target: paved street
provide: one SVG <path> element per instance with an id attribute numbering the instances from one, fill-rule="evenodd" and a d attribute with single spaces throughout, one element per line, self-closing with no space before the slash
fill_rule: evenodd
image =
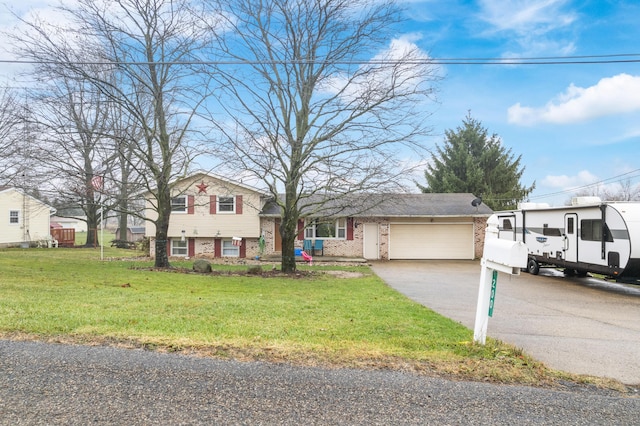
<path id="1" fill-rule="evenodd" d="M 523 272 L 519 277 L 499 273 L 494 313 L 488 324 L 488 336 L 516 345 L 552 368 L 569 372 L 613 378 L 628 384 L 640 385 L 640 286 L 605 282 L 591 278 L 567 278 L 557 271 L 543 269 L 538 277 Z M 393 261 L 373 263 L 373 270 L 391 286 L 416 301 L 447 317 L 458 321 L 473 330 L 474 326 L 479 283 L 480 263 L 476 261 Z"/>
<path id="2" fill-rule="evenodd" d="M 394 371 L 307 368 L 257 362 L 245 363 L 107 347 L 92 347 L 0 340 L 0 425 L 162 424 L 279 425 L 618 425 L 638 424 L 640 413 L 640 395 L 626 395 L 567 383 L 564 388 L 552 389 L 447 380 Z M 489 323 L 489 335 L 514 344 L 556 369 L 618 378 L 628 384 L 640 384 L 637 349 L 640 345 L 640 287 L 601 283 L 600 281 L 524 275 L 519 277 L 499 276 L 495 312 Z M 479 274 L 479 262 L 390 262 L 374 264 L 374 270 L 400 292 L 473 329 Z"/>
<path id="3" fill-rule="evenodd" d="M 555 390 L 455 381 L 424 377 L 402 372 L 307 368 L 261 363 L 244 363 L 105 347 L 89 347 L 0 340 L 0 425 L 85 425 L 89 424 L 166 425 L 214 424 L 219 425 L 560 425 L 636 425 L 640 414 L 640 398 L 623 397 L 614 393 L 582 387 Z"/>

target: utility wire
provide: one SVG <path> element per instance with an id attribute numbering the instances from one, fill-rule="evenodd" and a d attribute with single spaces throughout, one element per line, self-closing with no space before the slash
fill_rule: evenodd
<path id="1" fill-rule="evenodd" d="M 401 60 L 368 60 L 336 61 L 332 63 L 344 65 L 384 65 L 401 63 L 408 65 L 574 65 L 597 64 L 628 63 L 640 63 L 640 53 L 623 53 L 619 54 L 593 55 L 508 58 L 428 58 L 424 58 Z M 296 60 L 278 61 L 229 61 L 225 60 L 207 61 L 134 61 L 130 62 L 114 61 L 73 61 L 0 59 L 0 63 L 7 64 L 23 64 L 56 65 L 70 64 L 79 65 L 166 65 L 250 65 L 273 64 L 300 64 L 311 65 L 323 62 L 321 61 Z"/>
<path id="2" fill-rule="evenodd" d="M 564 190 L 546 194 L 538 195 L 528 198 L 533 199 L 537 199 L 550 197 L 552 196 L 575 192 L 579 190 L 589 188 L 598 185 L 614 181 L 620 182 L 622 177 L 630 175 L 636 173 L 640 172 L 640 169 L 636 169 L 629 172 L 618 175 L 592 183 L 577 187 L 575 187 Z M 630 178 L 639 177 L 640 173 L 638 176 L 630 176 Z"/>

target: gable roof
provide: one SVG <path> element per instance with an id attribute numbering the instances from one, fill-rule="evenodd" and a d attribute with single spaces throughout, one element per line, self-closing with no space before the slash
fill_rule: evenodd
<path id="1" fill-rule="evenodd" d="M 55 208 L 44 202 L 28 194 L 24 191 L 21 189 L 15 187 L 5 186 L 0 186 L 0 193 L 12 191 L 14 191 L 18 193 L 23 196 L 25 196 L 41 204 L 46 207 L 50 209 L 50 215 L 51 215 L 55 214 L 56 210 Z"/>
<path id="2" fill-rule="evenodd" d="M 184 177 L 177 178 L 172 180 L 171 183 L 175 184 L 175 183 L 193 179 L 199 176 L 205 177 L 227 183 L 233 186 L 236 186 L 256 193 L 264 197 L 269 196 L 269 193 L 262 189 L 246 184 L 241 181 L 234 180 L 214 173 L 202 170 L 197 170 Z M 145 190 L 140 193 L 143 194 L 147 194 L 151 191 Z"/>
<path id="3" fill-rule="evenodd" d="M 302 209 L 302 216 L 329 217 L 333 216 L 352 217 L 464 217 L 487 217 L 494 213 L 485 203 L 475 207 L 471 203 L 476 197 L 469 193 L 421 193 L 419 194 L 352 194 L 329 201 L 323 206 L 322 211 L 312 212 L 312 208 Z M 265 205 L 261 215 L 279 217 L 281 208 L 272 200 Z M 320 196 L 311 196 L 308 204 L 321 202 Z"/>

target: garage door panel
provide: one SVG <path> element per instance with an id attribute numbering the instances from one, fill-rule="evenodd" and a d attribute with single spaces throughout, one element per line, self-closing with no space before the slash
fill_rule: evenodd
<path id="1" fill-rule="evenodd" d="M 473 259 L 473 224 L 392 224 L 390 228 L 390 259 Z"/>

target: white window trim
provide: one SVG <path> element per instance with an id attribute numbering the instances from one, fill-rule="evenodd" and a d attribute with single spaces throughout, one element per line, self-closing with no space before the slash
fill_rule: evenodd
<path id="1" fill-rule="evenodd" d="M 317 222 L 329 222 L 329 220 L 326 221 L 321 219 L 312 219 L 306 222 L 305 225 L 304 238 L 314 240 L 347 240 L 347 218 L 339 218 L 334 220 L 333 219 L 334 227 L 334 231 L 335 237 L 323 237 L 317 236 L 316 231 L 316 226 Z M 339 236 L 342 229 L 344 236 Z M 341 221 L 342 221 L 343 226 L 339 226 Z"/>
<path id="2" fill-rule="evenodd" d="M 233 241 L 232 239 L 226 240 L 226 239 L 221 241 L 221 256 L 224 257 L 240 257 L 240 246 L 237 246 L 233 245 Z M 234 250 L 238 253 L 236 254 L 225 254 L 225 249 L 228 250 Z M 226 247 L 224 246 L 227 245 Z"/>
<path id="3" fill-rule="evenodd" d="M 220 196 L 220 195 L 216 197 L 217 209 L 218 210 L 216 210 L 218 214 L 235 214 L 236 212 L 236 197 L 232 195 L 228 195 Z M 232 205 L 233 207 L 231 211 L 222 211 L 220 208 L 220 202 L 222 198 L 227 199 L 231 199 L 232 201 Z"/>
<path id="4" fill-rule="evenodd" d="M 187 195 L 180 195 L 171 198 L 171 214 L 187 214 L 188 212 L 188 199 Z M 178 199 L 180 198 L 184 199 L 184 210 L 174 210 L 173 207 L 173 201 L 174 199 Z"/>
<path id="5" fill-rule="evenodd" d="M 184 242 L 179 239 L 171 239 L 171 256 L 180 257 L 188 257 L 188 242 L 186 239 Z M 177 247 L 173 245 L 176 243 L 185 243 L 184 247 Z M 184 254 L 180 253 L 176 254 L 175 251 L 176 249 L 185 250 Z"/>
<path id="6" fill-rule="evenodd" d="M 9 225 L 14 226 L 20 225 L 20 210 L 10 210 L 9 213 Z M 16 213 L 17 221 L 18 222 L 12 222 L 12 213 Z"/>

